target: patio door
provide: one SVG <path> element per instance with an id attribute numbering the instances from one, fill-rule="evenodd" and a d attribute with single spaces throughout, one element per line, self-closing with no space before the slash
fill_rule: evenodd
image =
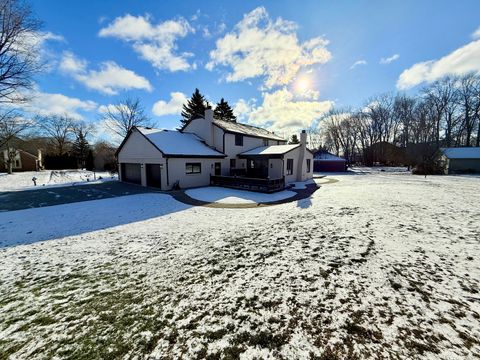
<path id="1" fill-rule="evenodd" d="M 221 174 L 221 162 L 215 162 L 215 176 L 220 176 Z"/>

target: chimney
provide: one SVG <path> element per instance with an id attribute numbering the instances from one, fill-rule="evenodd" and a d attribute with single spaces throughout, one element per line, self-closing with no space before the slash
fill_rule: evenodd
<path id="1" fill-rule="evenodd" d="M 215 146 L 214 141 L 214 137 L 213 116 L 214 112 L 211 108 L 207 108 L 204 113 L 204 120 L 206 121 L 205 128 L 205 133 L 203 137 L 207 145 L 213 147 Z"/>
<path id="2" fill-rule="evenodd" d="M 213 115 L 214 113 L 212 109 L 211 108 L 207 108 L 204 113 L 204 119 L 209 122 L 213 122 Z"/>
<path id="3" fill-rule="evenodd" d="M 302 130 L 301 134 L 300 135 L 300 143 L 303 149 L 304 148 L 305 150 L 307 143 L 307 135 L 306 130 Z"/>
<path id="4" fill-rule="evenodd" d="M 306 150 L 307 138 L 307 134 L 305 130 L 301 130 L 303 131 L 300 134 L 300 148 L 298 161 L 297 172 L 297 177 L 296 181 L 304 181 L 304 175 L 306 167 L 305 160 Z"/>

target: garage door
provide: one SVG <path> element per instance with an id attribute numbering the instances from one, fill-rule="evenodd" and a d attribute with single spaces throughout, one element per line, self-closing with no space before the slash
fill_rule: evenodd
<path id="1" fill-rule="evenodd" d="M 161 174 L 160 165 L 158 164 L 148 164 L 147 163 L 146 168 L 147 186 L 161 188 Z"/>
<path id="2" fill-rule="evenodd" d="M 140 164 L 127 163 L 123 163 L 121 164 L 122 172 L 122 181 L 138 184 L 141 184 L 141 168 Z"/>

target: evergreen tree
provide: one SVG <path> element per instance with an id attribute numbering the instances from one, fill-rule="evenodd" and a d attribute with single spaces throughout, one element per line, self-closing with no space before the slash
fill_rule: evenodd
<path id="1" fill-rule="evenodd" d="M 80 130 L 76 132 L 76 138 L 72 146 L 72 152 L 76 159 L 77 159 L 77 163 L 79 164 L 80 168 L 84 168 L 86 165 L 86 160 L 90 146 L 86 138 L 86 134 L 85 132 Z"/>
<path id="2" fill-rule="evenodd" d="M 233 112 L 233 110 L 230 106 L 227 101 L 224 100 L 222 97 L 219 103 L 218 102 L 214 111 L 214 118 L 220 120 L 227 121 L 236 122 L 236 117 Z"/>
<path id="3" fill-rule="evenodd" d="M 297 135 L 295 134 L 294 133 L 291 137 L 290 142 L 289 140 L 289 144 L 299 144 L 300 142 Z"/>
<path id="4" fill-rule="evenodd" d="M 88 150 L 88 153 L 86 157 L 85 166 L 86 170 L 92 171 L 94 168 L 94 158 L 92 150 Z"/>
<path id="5" fill-rule="evenodd" d="M 183 127 L 189 120 L 200 117 L 203 117 L 205 111 L 208 107 L 208 103 L 206 101 L 204 97 L 196 87 L 194 94 L 193 92 L 191 99 L 186 102 L 188 103 L 183 105 L 183 109 L 181 115 L 183 119 L 180 120 Z"/>

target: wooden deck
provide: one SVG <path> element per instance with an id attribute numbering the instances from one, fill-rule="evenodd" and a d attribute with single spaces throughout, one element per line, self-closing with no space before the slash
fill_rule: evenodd
<path id="1" fill-rule="evenodd" d="M 285 181 L 283 177 L 276 179 L 253 178 L 237 176 L 218 176 L 210 175 L 210 185 L 215 186 L 225 187 L 260 192 L 270 193 L 283 190 L 285 187 Z"/>

